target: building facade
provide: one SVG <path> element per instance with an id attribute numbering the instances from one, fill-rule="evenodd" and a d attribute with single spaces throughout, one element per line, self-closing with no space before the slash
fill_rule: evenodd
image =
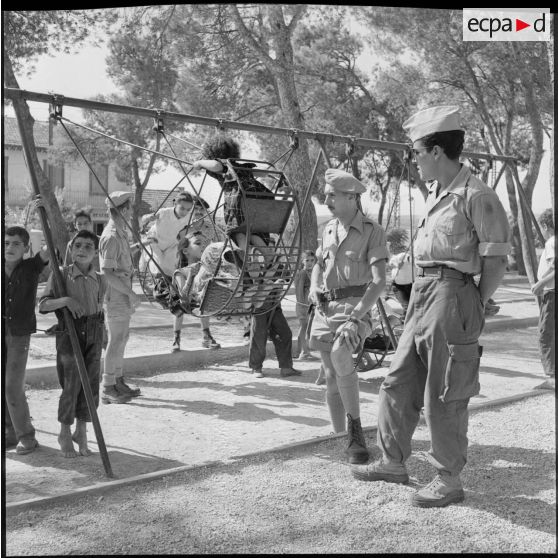
<path id="1" fill-rule="evenodd" d="M 34 137 L 38 158 L 54 190 L 60 192 L 65 204 L 76 208 L 89 207 L 96 231 L 99 235 L 108 219 L 107 209 L 104 203 L 105 195 L 98 181 L 83 160 L 73 161 L 58 165 L 50 164 L 48 154 L 56 134 L 65 133 L 48 122 L 34 121 Z M 16 118 L 4 117 L 2 192 L 5 206 L 15 209 L 23 209 L 31 199 L 33 190 Z M 114 165 L 96 165 L 94 169 L 102 184 L 110 192 L 118 190 L 130 190 L 129 186 L 115 177 Z"/>

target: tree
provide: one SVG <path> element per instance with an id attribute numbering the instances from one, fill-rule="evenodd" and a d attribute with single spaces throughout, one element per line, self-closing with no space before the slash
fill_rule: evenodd
<path id="1" fill-rule="evenodd" d="M 26 66 L 28 73 L 32 72 L 34 63 L 39 55 L 48 54 L 58 51 L 69 52 L 76 48 L 89 36 L 101 17 L 110 19 L 111 11 L 102 15 L 97 11 L 60 10 L 62 11 L 4 11 L 4 67 L 3 78 L 5 87 L 20 89 L 16 73 L 23 71 Z M 39 191 L 44 201 L 46 212 L 56 246 L 63 254 L 69 236 L 53 190 L 38 160 L 33 135 L 34 121 L 26 101 L 16 98 L 13 103 L 23 140 L 30 146 L 30 160 L 26 163 L 32 167 L 37 177 Z"/>
<path id="2" fill-rule="evenodd" d="M 522 184 L 529 203 L 539 170 L 542 157 L 542 141 L 544 130 L 552 113 L 552 95 L 549 85 L 546 46 L 536 43 L 484 43 L 462 42 L 461 13 L 443 10 L 375 8 L 367 10 L 368 21 L 372 24 L 380 40 L 388 34 L 394 51 L 404 46 L 421 61 L 421 68 L 429 86 L 422 97 L 431 102 L 447 102 L 448 93 L 459 102 L 469 107 L 469 118 L 466 122 L 467 129 L 483 128 L 492 151 L 499 155 L 516 155 L 526 169 Z M 518 211 L 509 176 L 508 189 L 512 211 L 518 218 L 526 272 L 532 281 L 535 267 L 533 238 L 522 211 Z M 517 145 L 521 145 L 525 133 L 528 137 L 528 157 L 517 151 Z"/>

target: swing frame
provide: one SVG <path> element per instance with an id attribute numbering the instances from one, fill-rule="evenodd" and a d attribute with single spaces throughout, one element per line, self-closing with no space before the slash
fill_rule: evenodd
<path id="1" fill-rule="evenodd" d="M 54 109 L 54 116 L 61 112 L 62 106 L 67 106 L 148 117 L 216 127 L 219 131 L 227 129 L 288 136 L 291 140 L 306 139 L 317 141 L 320 148 L 310 181 L 307 187 L 301 214 L 304 214 L 317 173 L 321 157 L 331 166 L 326 148 L 327 142 L 345 143 L 350 157 L 351 147 L 358 146 L 398 152 L 402 158 L 411 157 L 411 147 L 408 143 L 394 142 L 349 136 L 260 125 L 192 115 L 104 102 L 68 97 L 58 94 L 48 94 L 14 88 L 3 88 L 6 98 L 41 102 L 50 104 Z M 493 188 L 495 188 L 505 169 L 510 168 L 516 189 L 520 199 L 522 209 L 530 218 L 539 238 L 545 239 L 528 202 L 520 181 L 517 166 L 518 162 L 515 157 L 490 153 L 463 151 L 462 158 L 470 158 L 485 159 L 491 162 L 500 161 L 502 166 Z M 189 163 L 183 159 L 145 148 L 141 149 L 175 161 L 181 166 Z M 140 240 L 139 245 L 145 249 Z"/>

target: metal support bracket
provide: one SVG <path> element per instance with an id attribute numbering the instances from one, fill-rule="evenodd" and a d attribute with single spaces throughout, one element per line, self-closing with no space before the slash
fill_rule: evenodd
<path id="1" fill-rule="evenodd" d="M 156 117 L 154 117 L 154 121 L 155 123 L 153 127 L 153 130 L 157 133 L 163 133 L 164 131 L 164 119 L 163 117 L 164 111 L 160 110 L 156 110 Z"/>
<path id="2" fill-rule="evenodd" d="M 294 150 L 298 148 L 299 147 L 299 143 L 298 130 L 293 128 L 289 132 L 289 148 Z"/>
<path id="3" fill-rule="evenodd" d="M 55 94 L 53 97 L 52 101 L 49 106 L 49 117 L 56 122 L 62 118 L 63 114 L 63 110 L 64 96 Z"/>

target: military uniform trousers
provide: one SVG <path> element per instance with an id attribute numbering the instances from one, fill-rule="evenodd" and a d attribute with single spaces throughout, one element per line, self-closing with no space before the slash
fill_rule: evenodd
<path id="1" fill-rule="evenodd" d="M 479 291 L 470 276 L 464 274 L 463 278 L 429 276 L 417 277 L 414 283 L 403 332 L 388 373 L 380 389 L 378 420 L 378 445 L 391 461 L 404 463 L 411 454 L 411 439 L 419 419 L 421 409 L 424 405 L 424 414 L 431 436 L 430 462 L 441 472 L 457 476 L 465 465 L 467 453 L 468 404 L 470 397 L 479 394 L 479 369 L 482 350 L 477 341 L 484 326 L 484 312 Z"/>
<path id="2" fill-rule="evenodd" d="M 56 335 L 57 361 L 56 365 L 58 377 L 62 389 L 62 393 L 59 400 L 58 421 L 63 424 L 72 425 L 75 419 L 90 422 L 91 418 L 82 386 L 68 331 L 64 330 Z M 98 315 L 92 315 L 74 319 L 75 328 L 96 408 L 99 402 L 100 362 L 104 334 L 103 319 Z"/>

